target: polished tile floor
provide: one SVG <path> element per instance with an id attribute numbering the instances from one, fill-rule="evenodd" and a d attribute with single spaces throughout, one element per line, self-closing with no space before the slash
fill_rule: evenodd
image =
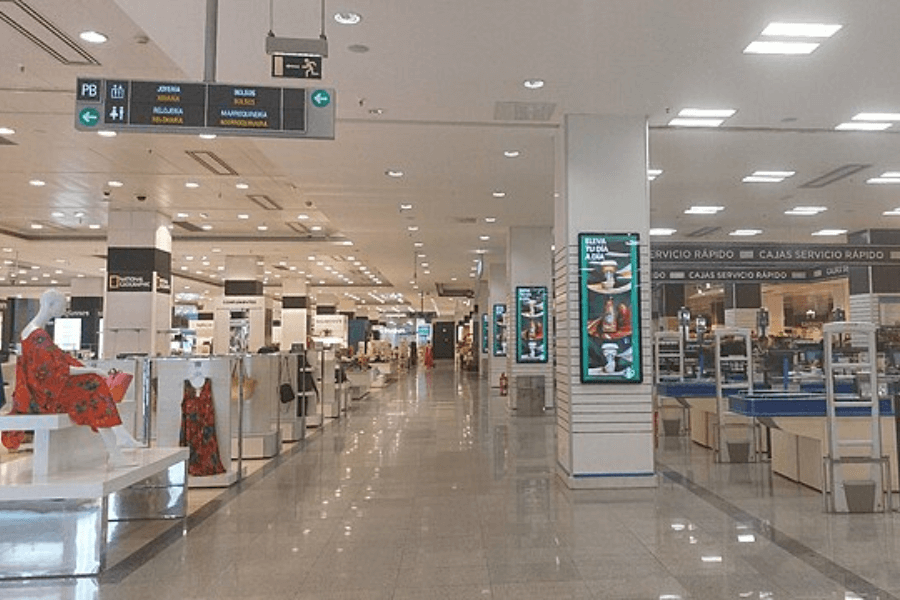
<path id="1" fill-rule="evenodd" d="M 677 438 L 661 438 L 659 452 L 660 486 L 654 490 L 569 492 L 555 476 L 553 417 L 511 417 L 505 400 L 475 375 L 455 372 L 450 364 L 435 369 L 416 372 L 354 404 L 348 418 L 332 422 L 298 447 L 196 510 L 183 529 L 175 528 L 128 559 L 119 560 L 98 580 L 20 582 L 0 586 L 0 598 L 81 600 L 106 599 L 150 600 L 213 598 L 360 600 L 467 599 L 742 599 L 893 599 L 900 596 L 900 523 L 896 515 L 825 515 L 819 494 L 769 474 L 767 465 L 714 465 L 709 452 Z"/>

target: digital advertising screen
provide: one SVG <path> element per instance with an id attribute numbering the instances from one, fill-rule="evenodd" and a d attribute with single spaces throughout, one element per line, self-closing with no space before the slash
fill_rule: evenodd
<path id="1" fill-rule="evenodd" d="M 530 287 L 517 287 L 515 299 L 516 303 L 516 363 L 548 363 L 547 327 L 548 321 L 547 312 L 547 286 L 532 286 Z"/>
<path id="2" fill-rule="evenodd" d="M 507 355 L 506 322 L 506 306 L 503 304 L 495 304 L 493 307 L 493 327 L 492 331 L 493 347 L 493 356 L 498 357 L 504 357 Z"/>
<path id="3" fill-rule="evenodd" d="M 642 382 L 640 324 L 639 255 L 640 243 L 638 234 L 631 233 L 623 234 L 581 233 L 579 237 L 580 363 L 580 374 L 582 383 L 638 383 Z"/>

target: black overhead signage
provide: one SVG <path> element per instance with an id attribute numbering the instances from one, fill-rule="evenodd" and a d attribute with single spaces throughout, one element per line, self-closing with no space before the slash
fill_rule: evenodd
<path id="1" fill-rule="evenodd" d="M 258 86 L 171 82 L 89 79 L 78 79 L 75 126 L 80 131 L 96 131 L 101 129 L 163 133 L 213 133 L 221 135 L 250 135 L 264 137 L 302 137 L 314 139 L 334 139 L 334 90 L 326 88 L 285 88 Z"/>
<path id="2" fill-rule="evenodd" d="M 748 283 L 778 283 L 815 281 L 849 276 L 849 266 L 825 266 L 807 269 L 799 268 L 780 268 L 724 266 L 691 267 L 687 265 L 660 265 L 654 264 L 651 273 L 654 282 L 685 283 L 714 281 L 721 282 Z"/>
<path id="3" fill-rule="evenodd" d="M 900 246 L 816 244 L 708 244 L 654 243 L 651 247 L 651 260 L 655 269 L 657 264 L 676 264 L 685 267 L 700 265 L 744 266 L 757 265 L 775 268 L 782 268 L 791 266 L 804 267 L 827 265 L 867 266 L 900 265 Z"/>
<path id="4" fill-rule="evenodd" d="M 307 56 L 285 55 L 276 54 L 272 56 L 272 67 L 271 76 L 279 78 L 316 79 L 322 79 L 322 73 L 323 57 L 319 56 Z"/>

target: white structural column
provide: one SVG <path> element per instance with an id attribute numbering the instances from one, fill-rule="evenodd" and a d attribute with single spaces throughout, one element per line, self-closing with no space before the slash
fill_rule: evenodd
<path id="1" fill-rule="evenodd" d="M 476 329 L 478 333 L 477 340 L 475 340 L 476 348 L 475 354 L 478 358 L 479 370 L 479 375 L 483 378 L 489 377 L 490 354 L 490 305 L 489 286 L 486 280 L 481 280 L 476 284 L 475 303 L 478 308 L 476 316 L 478 325 Z M 483 344 L 486 338 L 487 344 Z"/>
<path id="2" fill-rule="evenodd" d="M 560 132 L 557 147 L 557 199 L 555 205 L 555 291 L 557 334 L 556 400 L 557 406 L 558 461 L 563 479 L 570 488 L 648 487 L 657 485 L 654 462 L 650 324 L 651 304 L 649 249 L 649 207 L 647 127 L 645 117 L 620 116 L 568 115 Z M 641 352 L 632 359 L 643 367 L 643 381 L 639 383 L 581 383 L 581 344 L 579 246 L 579 233 L 638 234 L 640 239 L 639 274 L 631 283 L 640 287 L 640 312 L 640 331 L 635 331 Z"/>
<path id="3" fill-rule="evenodd" d="M 302 344 L 305 349 L 307 346 L 309 302 L 307 281 L 300 279 L 294 279 L 283 282 L 282 307 L 282 341 L 281 348 L 285 351 L 289 350 L 293 344 Z"/>
<path id="4" fill-rule="evenodd" d="M 508 333 L 508 327 L 503 330 L 502 339 L 497 339 L 496 315 L 495 307 L 501 306 L 508 310 L 508 290 L 506 264 L 499 263 L 489 263 L 486 271 L 488 280 L 488 324 L 490 329 L 489 340 L 489 383 L 491 387 L 499 387 L 501 374 L 507 371 L 506 355 L 498 356 L 496 350 L 501 342 L 504 349 L 509 346 Z M 508 314 L 504 318 L 504 323 L 508 323 Z"/>
<path id="5" fill-rule="evenodd" d="M 171 219 L 155 211 L 111 210 L 109 214 L 109 233 L 107 243 L 107 266 L 106 299 L 104 303 L 103 346 L 103 357 L 112 357 L 124 353 L 147 354 L 151 356 L 169 353 L 172 299 L 171 286 Z"/>
<path id="6" fill-rule="evenodd" d="M 231 353 L 254 352 L 259 348 L 272 342 L 272 303 L 265 297 L 262 270 L 260 257 L 251 255 L 241 256 L 228 255 L 225 260 L 225 282 L 223 295 L 219 300 L 215 316 L 215 329 L 214 348 L 216 353 Z"/>
<path id="7" fill-rule="evenodd" d="M 549 343 L 553 320 L 550 316 L 552 285 L 552 253 L 553 237 L 551 227 L 512 227 L 509 231 L 509 241 L 507 246 L 508 314 L 508 337 L 507 372 L 510 376 L 510 393 L 513 406 L 524 411 L 527 407 L 521 406 L 517 391 L 523 386 L 519 378 L 544 377 L 544 407 L 553 407 L 553 383 L 552 348 Z M 543 300 L 536 302 L 534 297 L 527 301 L 518 298 L 518 291 L 530 296 L 527 288 L 544 290 Z M 539 352 L 542 345 L 547 352 Z"/>

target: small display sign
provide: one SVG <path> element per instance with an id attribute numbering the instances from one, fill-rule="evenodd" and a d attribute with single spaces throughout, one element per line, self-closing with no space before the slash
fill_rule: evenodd
<path id="1" fill-rule="evenodd" d="M 323 57 L 319 56 L 307 56 L 285 55 L 276 54 L 272 56 L 272 77 L 285 78 L 308 79 L 313 79 L 317 80 L 322 78 Z"/>
<path id="2" fill-rule="evenodd" d="M 488 314 L 483 312 L 481 316 L 482 342 L 482 354 L 486 354 L 490 351 L 489 344 L 490 335 Z"/>
<path id="3" fill-rule="evenodd" d="M 493 328 L 492 332 L 493 344 L 493 356 L 498 357 L 503 357 L 507 356 L 506 315 L 506 306 L 503 304 L 495 304 L 493 307 Z"/>
<path id="4" fill-rule="evenodd" d="M 641 361 L 639 235 L 630 233 L 626 234 L 581 233 L 579 237 L 580 359 L 580 374 L 582 383 L 640 383 L 642 379 Z"/>
<path id="5" fill-rule="evenodd" d="M 250 86 L 208 85 L 208 109 L 206 125 L 212 128 L 224 128 L 264 130 L 281 130 L 282 96 L 282 89 Z"/>
<path id="6" fill-rule="evenodd" d="M 202 84 L 155 82 L 124 82 L 107 82 L 106 123 L 116 122 L 138 125 L 157 125 L 173 127 L 203 127 L 205 123 L 206 86 Z M 109 121 L 113 112 L 116 112 L 117 121 Z M 130 99 L 128 89 L 130 83 Z M 119 89 L 123 90 L 120 95 Z"/>
<path id="7" fill-rule="evenodd" d="M 547 289 L 544 285 L 530 287 L 516 287 L 516 363 L 548 363 L 547 326 Z"/>

